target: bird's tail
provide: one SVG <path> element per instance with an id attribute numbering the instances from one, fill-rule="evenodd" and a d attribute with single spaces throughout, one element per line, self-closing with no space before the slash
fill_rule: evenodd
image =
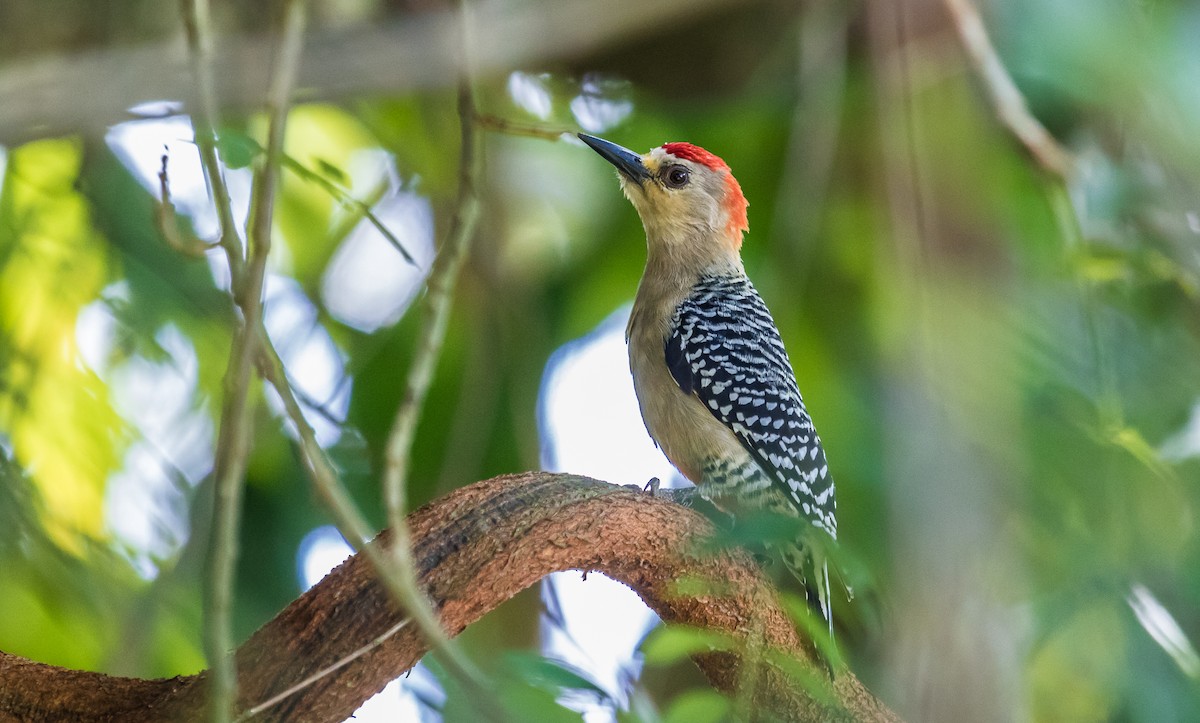
<path id="1" fill-rule="evenodd" d="M 810 606 L 818 611 L 827 624 L 831 641 L 833 637 L 832 597 L 829 575 L 829 563 L 827 557 L 817 544 L 788 544 L 782 550 L 782 559 L 790 571 L 804 586 Z"/>

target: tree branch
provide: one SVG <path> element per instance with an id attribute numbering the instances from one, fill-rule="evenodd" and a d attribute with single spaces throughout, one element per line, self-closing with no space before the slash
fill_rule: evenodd
<path id="1" fill-rule="evenodd" d="M 700 557 L 695 554 L 697 543 L 712 532 L 711 525 L 697 513 L 657 497 L 573 475 L 528 473 L 488 480 L 457 490 L 410 515 L 409 523 L 420 582 L 439 611 L 444 628 L 455 635 L 517 593 L 552 572 L 572 569 L 601 572 L 629 585 L 664 621 L 719 630 L 743 639 L 753 616 L 760 616 L 767 646 L 787 652 L 811 676 L 828 680 L 811 644 L 801 640 L 758 568 L 745 553 Z M 296 690 L 259 714 L 259 721 L 340 721 L 420 659 L 428 647 L 413 626 L 395 627 L 406 615 L 397 610 L 363 553 L 352 557 L 260 629 L 237 651 L 240 713 L 251 709 L 291 689 Z M 73 671 L 0 654 L 0 719 L 161 721 L 196 719 L 204 708 L 208 674 L 152 681 Z M 786 720 L 899 721 L 851 673 L 842 674 L 832 686 L 834 703 L 801 688 L 780 668 L 768 666 L 759 674 L 753 709 Z M 734 653 L 716 652 L 696 657 L 697 664 L 717 690 L 732 691 L 739 679 L 740 658 Z M 706 581 L 681 592 L 677 582 L 691 579 Z M 385 549 L 391 544 L 386 532 L 370 544 Z"/>
<path id="2" fill-rule="evenodd" d="M 970 0 L 944 0 L 965 49 L 986 89 L 999 120 L 1023 145 L 1042 168 L 1062 180 L 1067 180 L 1072 175 L 1075 165 L 1073 157 L 1030 112 L 1023 96 L 995 51 L 978 11 Z"/>
<path id="3" fill-rule="evenodd" d="M 287 0 L 279 47 L 273 65 L 271 86 L 267 96 L 268 134 L 265 154 L 255 171 L 249 221 L 249 260 L 239 280 L 237 271 L 239 264 L 233 254 L 229 254 L 233 297 L 242 310 L 242 323 L 235 340 L 225 379 L 225 396 L 217 448 L 212 542 L 208 557 L 205 597 L 205 652 L 213 674 L 211 718 L 218 723 L 229 720 L 238 681 L 235 657 L 229 654 L 233 645 L 232 612 L 243 488 L 252 428 L 253 402 L 248 392 L 259 348 L 265 272 L 271 245 L 272 221 L 290 97 L 299 64 L 305 17 L 304 0 Z M 224 214 L 229 213 L 228 197 L 216 199 Z M 220 178 L 219 167 L 211 178 Z"/>
<path id="4" fill-rule="evenodd" d="M 475 119 L 477 126 L 484 130 L 508 135 L 535 138 L 552 141 L 556 141 L 566 135 L 574 138 L 574 131 L 568 128 L 551 126 L 540 124 L 519 122 L 491 114 L 478 114 Z"/>
<path id="5" fill-rule="evenodd" d="M 193 124 L 195 139 L 220 223 L 219 245 L 223 247 L 229 260 L 232 290 L 240 288 L 244 261 L 241 240 L 238 234 L 216 144 L 216 130 L 218 119 L 218 105 L 213 74 L 212 39 L 209 23 L 208 0 L 182 0 L 181 9 L 189 51 L 190 68 L 195 88 L 197 109 L 194 113 Z"/>
<path id="6" fill-rule="evenodd" d="M 11 145 L 38 138 L 81 132 L 102 134 L 109 125 L 130 119 L 129 108 L 148 101 L 179 98 L 190 108 L 196 93 L 187 91 L 188 68 L 175 39 L 155 43 L 14 60 L 0 67 L 0 144 Z M 472 49 L 480 74 L 506 73 L 513 68 L 550 66 L 637 37 L 648 37 L 680 20 L 732 7 L 744 0 L 558 0 L 548 3 L 479 3 L 475 24 L 489 32 L 479 34 Z M 385 22 L 316 31 L 306 41 L 306 62 L 297 83 L 312 98 L 334 101 L 356 96 L 406 92 L 424 88 L 452 86 L 459 72 L 455 56 L 459 22 L 452 12 L 441 10 L 404 15 Z M 268 84 L 271 40 L 264 36 L 226 37 L 211 61 L 218 94 L 228 109 L 255 108 Z"/>
<path id="7" fill-rule="evenodd" d="M 398 589 L 399 599 L 413 617 L 416 626 L 456 676 L 480 691 L 484 689 L 482 676 L 471 662 L 449 639 L 440 626 L 436 614 L 424 598 L 418 583 L 405 517 L 407 513 L 407 483 L 411 452 L 420 416 L 445 338 L 457 279 L 474 235 L 480 208 L 478 185 L 481 164 L 469 49 L 472 43 L 467 3 L 461 0 L 458 4 L 461 26 L 458 40 L 460 75 L 458 82 L 457 102 L 460 127 L 459 187 L 451 223 L 428 280 L 421 325 L 403 393 L 386 443 L 382 487 L 388 522 L 396 543 L 392 549 L 392 557 L 403 585 Z"/>
<path id="8" fill-rule="evenodd" d="M 301 455 L 317 496 L 329 512 L 340 534 L 356 552 L 362 552 L 382 580 L 383 586 L 390 591 L 396 601 L 402 601 L 412 594 L 409 589 L 418 590 L 418 581 L 405 581 L 391 558 L 383 554 L 383 550 L 377 546 L 363 546 L 372 535 L 372 528 L 337 475 L 325 452 L 317 441 L 313 428 L 307 421 L 292 387 L 288 382 L 285 368 L 265 329 L 260 327 L 260 348 L 259 369 L 263 377 L 276 391 L 282 401 L 286 412 L 297 430 Z"/>

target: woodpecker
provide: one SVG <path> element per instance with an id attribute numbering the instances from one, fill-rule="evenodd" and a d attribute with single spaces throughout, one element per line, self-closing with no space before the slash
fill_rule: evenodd
<path id="1" fill-rule="evenodd" d="M 632 377 L 646 430 L 675 467 L 696 486 L 698 492 L 722 510 L 763 509 L 799 517 L 810 523 L 799 541 L 780 550 L 785 563 L 807 585 L 815 589 L 817 605 L 832 631 L 828 566 L 825 551 L 837 533 L 834 485 L 822 446 L 799 391 L 793 369 L 770 312 L 746 274 L 739 252 L 748 226 L 746 200 L 728 165 L 716 155 L 690 143 L 667 143 L 643 155 L 594 136 L 579 134 L 580 139 L 617 168 L 621 189 L 640 215 L 647 238 L 647 263 L 637 291 L 626 333 Z"/>

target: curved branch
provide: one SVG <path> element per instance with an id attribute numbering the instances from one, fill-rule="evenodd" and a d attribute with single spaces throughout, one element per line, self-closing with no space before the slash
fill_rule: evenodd
<path id="1" fill-rule="evenodd" d="M 944 0 L 965 49 L 989 96 L 999 120 L 1025 148 L 1042 168 L 1062 180 L 1070 180 L 1077 163 L 1070 151 L 1063 147 L 1030 111 L 1024 97 L 994 48 L 978 11 L 970 0 Z"/>
<path id="2" fill-rule="evenodd" d="M 806 669 L 824 675 L 810 644 L 801 640 L 756 565 L 744 554 L 724 554 L 701 558 L 689 552 L 712 528 L 696 513 L 657 497 L 581 477 L 540 472 L 496 478 L 462 488 L 414 512 L 409 519 L 417 571 L 448 632 L 455 635 L 498 605 L 551 572 L 574 569 L 601 572 L 630 586 L 663 620 L 744 635 L 752 613 L 761 617 L 768 645 L 788 652 Z M 346 561 L 252 636 L 238 651 L 239 710 L 245 711 L 357 652 L 357 657 L 261 713 L 255 720 L 341 721 L 386 684 L 413 666 L 426 650 L 413 626 L 396 627 L 402 617 L 376 580 L 366 556 L 359 554 Z M 119 720 L 134 721 L 195 719 L 205 704 L 206 674 L 156 681 L 119 678 L 58 668 L 0 654 L 0 715 L 43 720 Z M 899 719 L 847 672 L 832 685 L 837 703 L 828 703 L 797 687 L 783 671 L 768 667 L 759 675 L 754 707 L 790 720 L 894 721 Z M 716 688 L 730 692 L 738 680 L 739 658 L 730 652 L 698 655 L 696 663 Z M 677 591 L 675 582 L 693 577 L 713 583 L 706 594 Z M 387 532 L 370 544 L 387 546 Z"/>

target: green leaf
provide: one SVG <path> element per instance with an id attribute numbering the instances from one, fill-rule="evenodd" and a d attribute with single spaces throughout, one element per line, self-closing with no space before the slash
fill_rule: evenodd
<path id="1" fill-rule="evenodd" d="M 321 158 L 317 158 L 315 162 L 319 171 L 333 180 L 344 185 L 350 181 L 347 176 L 340 168 Z"/>
<path id="2" fill-rule="evenodd" d="M 595 694 L 606 699 L 610 698 L 608 692 L 588 677 L 586 673 L 564 662 L 544 657 L 530 652 L 516 651 L 506 654 L 505 660 L 510 671 L 531 685 L 555 693 L 565 690 L 580 690 Z"/>
<path id="3" fill-rule="evenodd" d="M 252 138 L 242 132 L 230 130 L 223 130 L 217 138 L 218 151 L 222 161 L 228 168 L 235 169 L 246 168 L 251 164 L 256 156 L 263 152 L 263 147 Z"/>
<path id="4" fill-rule="evenodd" d="M 1160 477 L 1166 479 L 1173 479 L 1174 473 L 1170 466 L 1164 463 L 1156 450 L 1144 437 L 1138 430 L 1128 426 L 1121 426 L 1109 431 L 1109 440 L 1116 446 L 1126 451 L 1140 463 Z"/>
<path id="5" fill-rule="evenodd" d="M 681 695 L 675 699 L 663 717 L 663 723 L 715 723 L 731 719 L 732 705 L 729 699 L 713 690 L 692 690 Z"/>
<path id="6" fill-rule="evenodd" d="M 642 651 L 648 664 L 669 665 L 699 653 L 736 650 L 740 645 L 727 634 L 715 631 L 685 626 L 663 626 L 654 631 L 642 645 Z"/>
<path id="7" fill-rule="evenodd" d="M 516 684 L 503 686 L 499 693 L 509 720 L 516 721 L 535 721 L 549 723 L 579 723 L 582 718 L 580 713 L 565 708 L 556 701 L 558 694 L 526 685 Z M 461 720 L 479 720 L 478 716 L 473 719 L 468 717 Z"/>
<path id="8" fill-rule="evenodd" d="M 764 510 L 746 510 L 736 518 L 732 527 L 719 531 L 713 538 L 713 542 L 719 547 L 735 546 L 758 547 L 764 544 L 783 544 L 793 542 L 802 536 L 809 528 L 808 523 L 797 517 Z"/>
<path id="9" fill-rule="evenodd" d="M 777 650 L 768 650 L 765 657 L 766 661 L 783 671 L 800 687 L 821 703 L 832 706 L 837 704 L 837 698 L 832 689 L 830 680 L 817 670 L 810 666 L 807 662 L 803 662 L 791 655 Z"/>
<path id="10" fill-rule="evenodd" d="M 827 622 L 815 611 L 804 597 L 789 593 L 781 593 L 781 601 L 790 618 L 807 637 L 815 643 L 821 656 L 835 670 L 845 667 L 846 663 L 835 640 L 830 634 Z"/>

